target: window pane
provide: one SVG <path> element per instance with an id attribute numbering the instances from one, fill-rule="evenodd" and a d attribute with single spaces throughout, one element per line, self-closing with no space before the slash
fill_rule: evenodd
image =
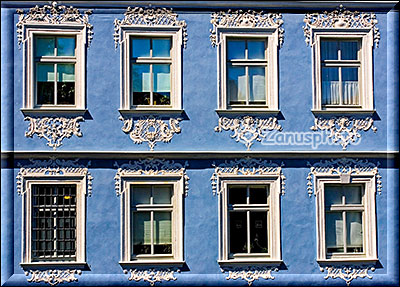
<path id="1" fill-rule="evenodd" d="M 250 189 L 250 203 L 253 204 L 267 204 L 268 202 L 268 186 L 251 186 Z"/>
<path id="2" fill-rule="evenodd" d="M 334 41 L 326 41 L 322 40 L 321 43 L 321 60 L 338 60 L 338 42 Z"/>
<path id="3" fill-rule="evenodd" d="M 235 59 L 245 59 L 245 41 L 241 40 L 228 40 L 228 60 Z"/>
<path id="4" fill-rule="evenodd" d="M 75 56 L 75 38 L 69 37 L 57 37 L 57 55 L 60 56 Z"/>
<path id="5" fill-rule="evenodd" d="M 247 79 L 245 73 L 245 68 L 243 67 L 236 67 L 228 66 L 228 81 L 227 85 L 228 93 L 228 97 L 230 100 L 230 104 L 246 104 Z"/>
<path id="6" fill-rule="evenodd" d="M 172 254 L 172 245 L 171 216 L 171 212 L 154 212 L 154 254 Z"/>
<path id="7" fill-rule="evenodd" d="M 131 57 L 135 58 L 140 57 L 150 57 L 150 39 L 146 38 L 132 38 L 131 41 Z"/>
<path id="8" fill-rule="evenodd" d="M 247 202 L 247 188 L 244 186 L 232 186 L 230 187 L 229 188 L 229 195 L 228 193 L 229 198 L 228 200 L 229 204 L 246 204 Z"/>
<path id="9" fill-rule="evenodd" d="M 325 185 L 325 206 L 329 207 L 330 206 L 336 204 L 342 204 L 342 200 L 343 192 L 342 186 L 329 185 Z"/>
<path id="10" fill-rule="evenodd" d="M 248 70 L 249 74 L 250 86 L 250 98 L 249 100 L 250 104 L 265 104 L 266 102 L 266 93 L 265 84 L 266 84 L 265 77 L 265 68 L 263 67 L 249 67 Z"/>
<path id="11" fill-rule="evenodd" d="M 37 104 L 41 105 L 42 104 L 54 104 L 54 83 L 55 79 L 54 70 L 54 64 L 37 64 L 37 76 L 36 74 L 37 82 Z"/>
<path id="12" fill-rule="evenodd" d="M 150 212 L 132 212 L 132 221 L 133 225 L 132 232 L 133 250 L 133 254 L 151 254 L 151 227 Z"/>
<path id="13" fill-rule="evenodd" d="M 35 55 L 36 57 L 47 56 L 54 56 L 55 46 L 55 41 L 54 37 L 46 37 L 40 38 L 42 37 L 39 37 L 35 38 Z"/>
<path id="14" fill-rule="evenodd" d="M 170 53 L 171 43 L 170 39 L 153 39 L 152 45 L 153 52 L 152 57 L 170 57 Z"/>
<path id="15" fill-rule="evenodd" d="M 71 105 L 75 104 L 75 64 L 57 64 L 57 104 L 67 104 Z"/>
<path id="16" fill-rule="evenodd" d="M 150 105 L 150 91 L 151 87 L 150 66 L 149 64 L 132 64 L 132 83 L 133 105 Z"/>
<path id="17" fill-rule="evenodd" d="M 358 42 L 356 41 L 345 41 L 341 42 L 341 59 L 344 60 L 357 60 L 358 58 Z"/>
<path id="18" fill-rule="evenodd" d="M 328 253 L 339 252 L 341 253 L 344 252 L 343 235 L 343 222 L 342 213 L 340 212 L 328 212 L 330 213 L 326 213 L 326 241 L 327 251 Z"/>
<path id="19" fill-rule="evenodd" d="M 131 199 L 132 205 L 143 204 L 150 204 L 151 186 L 149 185 L 147 186 L 132 186 L 131 191 Z"/>
<path id="20" fill-rule="evenodd" d="M 358 74 L 358 68 L 342 68 L 342 78 L 343 84 L 342 88 L 343 92 L 343 104 L 350 105 L 358 104 L 359 102 Z"/>
<path id="21" fill-rule="evenodd" d="M 156 204 L 170 204 L 171 202 L 172 188 L 171 186 L 167 186 L 163 185 L 165 186 L 154 186 L 153 189 L 153 203 Z"/>
<path id="22" fill-rule="evenodd" d="M 361 186 L 347 186 L 346 185 L 344 195 L 345 193 L 345 200 L 346 204 L 361 204 L 362 202 L 362 193 Z"/>
<path id="23" fill-rule="evenodd" d="M 171 89 L 170 84 L 171 80 L 170 79 L 170 65 L 158 64 L 154 64 L 153 67 L 153 72 L 154 80 L 153 78 L 154 88 L 153 101 L 153 105 L 170 105 L 170 93 Z"/>
<path id="24" fill-rule="evenodd" d="M 265 59 L 265 41 L 255 41 L 251 40 L 253 41 L 248 41 L 248 59 Z"/>
<path id="25" fill-rule="evenodd" d="M 348 212 L 347 211 L 346 216 L 347 242 L 347 252 L 350 253 L 363 252 L 363 237 L 362 216 L 362 212 Z"/>
<path id="26" fill-rule="evenodd" d="M 267 212 L 251 212 L 250 215 L 250 253 L 268 253 L 268 240 L 267 217 Z"/>
<path id="27" fill-rule="evenodd" d="M 230 227 L 229 241 L 230 247 L 230 253 L 247 253 L 247 219 L 246 212 L 229 212 L 230 219 L 229 217 Z"/>
<path id="28" fill-rule="evenodd" d="M 326 67 L 322 68 L 322 104 L 324 104 L 335 105 L 340 104 L 339 83 L 339 69 L 337 68 L 324 68 Z"/>

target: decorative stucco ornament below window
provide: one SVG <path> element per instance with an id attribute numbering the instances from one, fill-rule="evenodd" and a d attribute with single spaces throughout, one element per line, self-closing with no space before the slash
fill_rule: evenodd
<path id="1" fill-rule="evenodd" d="M 187 161 L 183 164 L 176 162 L 172 160 L 168 160 L 152 158 L 144 159 L 135 160 L 132 164 L 131 160 L 127 163 L 119 165 L 118 162 L 115 162 L 114 166 L 118 168 L 117 172 L 114 178 L 115 182 L 115 189 L 117 196 L 119 196 L 124 193 L 121 182 L 123 177 L 129 177 L 141 175 L 156 176 L 175 176 L 183 178 L 185 187 L 184 191 L 186 197 L 189 189 L 189 177 L 186 173 L 186 168 L 189 165 Z"/>
<path id="2" fill-rule="evenodd" d="M 129 271 L 127 270 L 122 271 L 126 274 L 130 273 L 129 274 L 129 276 L 128 280 L 130 281 L 134 281 L 133 280 L 137 282 L 141 280 L 149 282 L 152 287 L 156 282 L 169 281 L 174 281 L 178 279 L 174 276 L 174 272 L 169 269 L 163 270 L 156 270 L 152 269 L 148 270 L 144 270 L 130 269 Z"/>
<path id="3" fill-rule="evenodd" d="M 230 118 L 224 117 L 220 117 L 218 122 L 218 126 L 213 129 L 217 132 L 224 130 L 228 131 L 229 130 L 233 131 L 232 138 L 235 138 L 236 141 L 245 144 L 245 145 L 249 151 L 255 140 L 261 142 L 261 140 L 267 136 L 263 133 L 267 130 L 276 130 L 281 131 L 282 129 L 281 125 L 279 125 L 276 117 L 263 118 L 259 118 L 250 116 L 245 116 L 243 117 Z"/>
<path id="4" fill-rule="evenodd" d="M 79 121 L 84 121 L 84 118 L 81 116 L 71 118 L 63 117 L 41 117 L 35 118 L 28 116 L 23 119 L 30 122 L 29 124 L 28 131 L 24 133 L 26 137 L 32 137 L 36 134 L 40 138 L 44 138 L 48 141 L 47 145 L 55 150 L 62 145 L 63 138 L 69 138 L 73 135 L 80 137 L 82 136 Z"/>
<path id="5" fill-rule="evenodd" d="M 346 282 L 347 286 L 349 286 L 352 280 L 358 278 L 365 278 L 372 279 L 372 276 L 368 274 L 368 270 L 375 271 L 375 267 L 337 267 L 329 266 L 331 267 L 320 268 L 321 272 L 327 271 L 329 273 L 323 278 L 326 279 L 330 278 L 334 279 L 338 278 L 342 279 Z"/>
<path id="6" fill-rule="evenodd" d="M 177 20 L 178 16 L 177 14 L 172 12 L 172 9 L 162 8 L 151 8 L 133 7 L 135 8 L 128 7 L 126 12 L 124 13 L 125 17 L 121 20 L 116 19 L 114 22 L 114 34 L 115 48 L 117 48 L 122 39 L 121 30 L 121 26 L 134 26 L 143 27 L 147 26 L 152 27 L 177 27 L 181 28 L 181 35 L 183 43 L 183 47 L 186 48 L 187 36 L 187 23 L 183 20 Z"/>
<path id="7" fill-rule="evenodd" d="M 133 118 L 127 118 L 120 116 L 119 118 L 124 124 L 122 128 L 122 132 L 129 133 L 130 137 L 135 144 L 142 144 L 143 142 L 147 142 L 152 152 L 157 142 L 162 142 L 169 143 L 174 135 L 174 134 L 182 132 L 179 126 L 180 118 L 169 118 L 168 123 L 159 118 L 151 116 L 144 118 L 138 119 L 135 123 Z"/>
<path id="8" fill-rule="evenodd" d="M 276 268 L 272 269 L 262 268 L 258 268 L 250 267 L 246 269 L 238 268 L 233 269 L 235 270 L 225 270 L 228 271 L 229 272 L 227 278 L 226 276 L 226 280 L 230 280 L 231 279 L 235 280 L 240 279 L 247 281 L 248 285 L 251 286 L 254 280 L 264 279 L 266 280 L 270 279 L 272 280 L 276 278 L 271 275 L 272 270 L 273 271 L 277 272 L 279 270 Z M 223 270 L 224 273 L 226 271 L 224 270 Z"/>
<path id="9" fill-rule="evenodd" d="M 281 190 L 281 194 L 284 195 L 285 193 L 285 182 L 286 178 L 282 172 L 283 162 L 279 165 L 270 161 L 245 157 L 245 158 L 226 161 L 218 165 L 214 163 L 212 165 L 215 169 L 210 180 L 211 180 L 212 190 L 214 195 L 218 194 L 219 195 L 222 191 L 221 183 L 220 177 L 228 177 L 240 175 L 243 176 L 265 175 L 268 176 L 276 176 L 280 178 Z"/>
<path id="10" fill-rule="evenodd" d="M 342 147 L 344 151 L 351 142 L 355 142 L 358 138 L 361 138 L 359 131 L 367 131 L 370 129 L 376 133 L 377 129 L 374 125 L 373 119 L 369 117 L 358 119 L 353 118 L 349 117 L 336 117 L 332 118 L 315 118 L 314 122 L 314 126 L 310 127 L 312 131 L 325 130 L 330 132 L 328 137 L 332 139 L 334 143 L 339 143 Z"/>
<path id="11" fill-rule="evenodd" d="M 19 18 L 17 24 L 17 34 L 18 44 L 19 48 L 25 40 L 25 26 L 27 25 L 48 24 L 55 25 L 76 24 L 80 24 L 84 26 L 87 37 L 87 43 L 88 47 L 89 47 L 93 38 L 93 26 L 89 22 L 89 17 L 92 13 L 92 10 L 86 10 L 83 15 L 82 15 L 78 9 L 71 6 L 67 7 L 63 5 L 58 6 L 57 2 L 55 1 L 50 5 L 45 5 L 42 7 L 36 6 L 32 8 L 25 14 L 23 9 L 17 9 L 17 13 L 19 14 Z"/>
<path id="12" fill-rule="evenodd" d="M 378 22 L 374 13 L 367 13 L 365 12 L 361 13 L 357 11 L 352 12 L 347 10 L 341 4 L 338 9 L 328 13 L 327 11 L 320 13 L 312 13 L 306 14 L 304 20 L 305 25 L 303 28 L 305 38 L 305 42 L 309 45 L 312 41 L 313 35 L 313 29 L 373 29 L 374 40 L 376 47 L 378 47 L 380 38 L 380 34 L 379 29 L 375 26 Z"/>
<path id="13" fill-rule="evenodd" d="M 219 36 L 218 28 L 253 28 L 255 29 L 260 28 L 269 28 L 278 29 L 278 33 L 279 45 L 281 47 L 283 43 L 284 37 L 284 30 L 281 26 L 283 25 L 282 15 L 279 13 L 263 13 L 263 11 L 257 12 L 253 10 L 248 10 L 247 12 L 240 10 L 233 11 L 229 9 L 227 12 L 221 11 L 217 13 L 213 13 L 211 16 L 211 21 L 210 21 L 213 26 L 213 29 L 209 31 L 211 32 L 210 39 L 213 47 L 218 46 L 221 40 Z"/>
<path id="14" fill-rule="evenodd" d="M 341 177 L 341 180 L 348 182 L 352 175 L 361 176 L 372 176 L 376 177 L 377 192 L 381 195 L 382 187 L 382 177 L 379 173 L 378 167 L 380 163 L 375 164 L 367 160 L 363 160 L 344 158 L 338 158 L 340 159 L 322 160 L 311 165 L 308 161 L 306 165 L 310 166 L 310 171 L 307 177 L 307 190 L 310 197 L 313 193 L 316 195 L 318 191 L 315 186 L 315 176 L 320 176 L 318 177 L 336 175 Z"/>
<path id="15" fill-rule="evenodd" d="M 53 286 L 62 283 L 66 283 L 78 281 L 78 280 L 75 276 L 76 274 L 81 275 L 81 270 L 75 270 L 77 269 L 69 270 L 71 269 L 68 269 L 64 270 L 30 270 L 25 272 L 25 275 L 28 276 L 31 274 L 31 278 L 28 278 L 27 281 L 31 283 L 41 283 L 41 282 L 49 284 Z"/>

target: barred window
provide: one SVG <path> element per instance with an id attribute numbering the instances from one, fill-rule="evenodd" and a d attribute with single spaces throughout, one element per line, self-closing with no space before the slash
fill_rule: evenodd
<path id="1" fill-rule="evenodd" d="M 32 261 L 76 261 L 76 196 L 77 189 L 75 184 L 61 185 L 36 184 L 38 185 L 33 185 L 32 192 Z"/>

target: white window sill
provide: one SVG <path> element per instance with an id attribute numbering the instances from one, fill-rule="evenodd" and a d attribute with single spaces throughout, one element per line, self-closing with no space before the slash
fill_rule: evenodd
<path id="1" fill-rule="evenodd" d="M 273 110 L 265 108 L 241 108 L 236 109 L 232 108 L 233 109 L 216 109 L 215 111 L 220 115 L 239 115 L 243 114 L 250 115 L 248 114 L 261 115 L 278 115 L 280 112 L 280 110 Z"/>
<path id="2" fill-rule="evenodd" d="M 29 109 L 23 108 L 19 110 L 26 116 L 37 115 L 67 115 L 82 116 L 88 111 L 87 109 L 69 108 L 63 108 L 56 107 L 52 108 L 45 108 Z"/>
<path id="3" fill-rule="evenodd" d="M 137 260 L 133 261 L 120 261 L 119 264 L 123 267 L 136 266 L 140 266 L 140 265 L 144 266 L 148 265 L 155 266 L 169 266 L 180 267 L 184 265 L 185 263 L 185 261 L 173 260 Z"/>
<path id="4" fill-rule="evenodd" d="M 48 268 L 61 267 L 83 269 L 88 269 L 89 265 L 85 262 L 62 261 L 61 261 L 50 261 L 46 262 L 36 262 L 24 263 L 20 263 L 20 265 L 23 269 L 38 268 Z"/>
<path id="5" fill-rule="evenodd" d="M 321 110 L 317 109 L 312 109 L 311 111 L 314 115 L 331 114 L 351 114 L 368 115 L 372 115 L 377 111 L 375 110 L 368 110 L 357 108 L 331 108 L 329 109 L 325 109 Z"/>
<path id="6" fill-rule="evenodd" d="M 346 257 L 348 258 L 342 257 L 344 258 L 340 258 L 322 259 L 316 261 L 321 265 L 338 264 L 347 264 L 345 263 L 352 264 L 356 263 L 361 264 L 370 264 L 378 262 L 380 260 L 377 258 L 358 258 L 352 257 L 354 258 Z"/>
<path id="7" fill-rule="evenodd" d="M 157 114 L 169 114 L 178 115 L 184 113 L 184 110 L 182 109 L 162 108 L 138 108 L 134 109 L 119 109 L 119 111 L 122 115 L 127 114 L 127 115 L 132 114 L 140 114 L 138 115 L 144 114 L 148 115 Z"/>
<path id="8" fill-rule="evenodd" d="M 259 264 L 273 266 L 278 266 L 283 263 L 283 260 L 279 260 L 252 258 L 248 258 L 244 259 L 239 259 L 223 260 L 219 260 L 217 261 L 219 265 L 227 266 L 228 265 L 237 265 L 250 264 L 255 265 Z"/>

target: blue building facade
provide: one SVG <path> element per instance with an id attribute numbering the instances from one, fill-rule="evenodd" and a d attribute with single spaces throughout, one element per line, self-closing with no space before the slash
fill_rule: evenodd
<path id="1" fill-rule="evenodd" d="M 1 281 L 4 286 L 58 285 L 125 286 L 168 285 L 172 286 L 321 285 L 376 285 L 395 286 L 399 284 L 398 196 L 399 14 L 394 2 L 329 2 L 307 3 L 303 2 L 187 1 L 21 2 L 3 0 L 1 11 L 2 62 L 1 109 L 2 129 L 1 210 L 2 214 Z"/>

